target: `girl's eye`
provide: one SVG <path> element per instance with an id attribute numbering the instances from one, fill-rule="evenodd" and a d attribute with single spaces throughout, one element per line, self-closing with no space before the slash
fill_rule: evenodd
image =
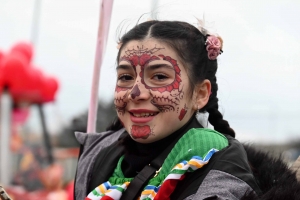
<path id="1" fill-rule="evenodd" d="M 117 85 L 120 87 L 131 87 L 133 85 L 135 78 L 135 77 L 129 74 L 121 74 L 120 76 L 119 74 L 117 81 Z"/>
<path id="2" fill-rule="evenodd" d="M 127 74 L 123 74 L 119 76 L 118 79 L 118 80 L 123 81 L 129 81 L 134 79 L 131 75 Z"/>
<path id="3" fill-rule="evenodd" d="M 168 77 L 166 75 L 162 74 L 155 74 L 152 79 L 160 81 L 163 81 L 167 79 Z"/>
<path id="4" fill-rule="evenodd" d="M 152 87 L 160 87 L 165 86 L 171 84 L 174 80 L 175 75 L 172 74 L 167 72 L 168 73 L 160 72 L 153 73 L 145 74 L 144 75 L 144 81 L 147 86 Z"/>

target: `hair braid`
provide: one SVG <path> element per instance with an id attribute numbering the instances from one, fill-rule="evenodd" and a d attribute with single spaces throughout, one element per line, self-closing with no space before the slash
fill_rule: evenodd
<path id="1" fill-rule="evenodd" d="M 235 137 L 235 131 L 232 129 L 227 121 L 223 119 L 223 115 L 219 112 L 218 107 L 219 109 L 217 94 L 218 87 L 217 82 L 216 76 L 215 75 L 212 81 L 211 79 L 212 89 L 212 93 L 209 100 L 208 104 L 204 107 L 207 112 L 209 113 L 208 121 L 209 121 L 211 125 L 213 125 L 215 130 L 223 134 L 225 134 Z"/>
<path id="2" fill-rule="evenodd" d="M 235 137 L 235 131 L 230 127 L 229 122 L 223 119 L 223 115 L 219 112 L 217 103 L 216 106 L 217 107 L 213 107 L 209 109 L 207 109 L 207 111 L 209 114 L 208 120 L 214 127 L 214 129 L 221 133 L 229 135 L 233 137 Z"/>

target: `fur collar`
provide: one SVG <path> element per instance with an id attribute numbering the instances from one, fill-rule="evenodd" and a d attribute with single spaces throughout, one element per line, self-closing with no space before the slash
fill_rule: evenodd
<path id="1" fill-rule="evenodd" d="M 252 193 L 247 194 L 241 199 L 244 200 L 288 200 L 300 200 L 300 182 L 297 181 L 296 177 L 296 173 L 288 168 L 286 164 L 284 163 L 280 157 L 278 158 L 273 157 L 269 154 L 259 150 L 250 145 L 243 145 L 247 153 L 248 159 L 249 164 L 252 169 L 253 173 L 260 188 L 263 194 L 259 197 Z"/>

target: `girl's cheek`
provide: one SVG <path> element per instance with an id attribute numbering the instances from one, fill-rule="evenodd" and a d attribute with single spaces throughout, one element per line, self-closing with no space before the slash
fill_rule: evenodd
<path id="1" fill-rule="evenodd" d="M 157 90 L 152 92 L 150 88 L 150 93 L 152 97 L 151 103 L 156 107 L 157 107 L 160 112 L 178 112 L 180 103 L 180 99 L 176 96 L 172 96 L 171 93 L 172 92 L 163 92 L 163 93 Z"/>
<path id="2" fill-rule="evenodd" d="M 125 90 L 123 91 L 115 91 L 114 99 L 114 103 L 116 111 L 117 111 L 118 115 L 123 115 L 125 113 L 125 109 L 127 105 L 127 95 L 129 90 Z"/>

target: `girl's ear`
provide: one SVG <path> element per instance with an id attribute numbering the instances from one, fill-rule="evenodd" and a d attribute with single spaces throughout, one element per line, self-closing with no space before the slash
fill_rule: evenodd
<path id="1" fill-rule="evenodd" d="M 209 80 L 207 79 L 205 79 L 202 83 L 198 84 L 195 88 L 194 94 L 195 102 L 194 106 L 194 110 L 198 110 L 204 107 L 208 102 L 211 92 L 211 84 Z"/>

